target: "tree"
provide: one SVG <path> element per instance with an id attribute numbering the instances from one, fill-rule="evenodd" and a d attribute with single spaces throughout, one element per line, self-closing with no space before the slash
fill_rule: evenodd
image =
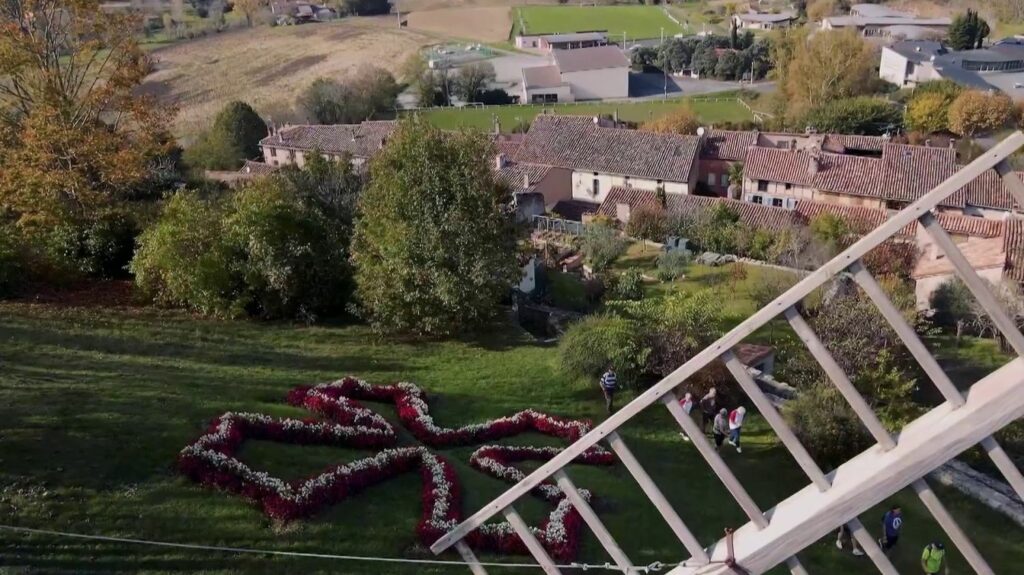
<path id="1" fill-rule="evenodd" d="M 803 445 L 809 450 L 816 460 L 825 465 L 826 469 L 837 466 L 871 446 L 872 441 L 865 431 L 857 416 L 835 386 L 826 381 L 820 381 L 803 388 L 798 396 L 785 404 L 782 410 L 784 416 Z"/>
<path id="2" fill-rule="evenodd" d="M 959 95 L 949 107 L 949 129 L 960 136 L 972 137 L 976 134 L 993 131 L 1003 127 L 1012 119 L 1014 112 L 1013 104 L 1009 97 L 1001 93 L 991 94 L 978 90 L 968 90 Z"/>
<path id="3" fill-rule="evenodd" d="M 511 215 L 504 209 L 510 199 L 495 180 L 490 160 L 494 150 L 485 135 L 472 133 L 446 134 L 423 121 L 409 118 L 401 123 L 386 148 L 370 162 L 371 182 L 359 201 L 361 216 L 357 223 L 352 249 L 360 311 L 376 331 L 432 336 L 445 335 L 477 327 L 495 314 L 495 305 L 519 277 Z"/>
<path id="4" fill-rule="evenodd" d="M 823 31 L 815 34 L 804 42 L 792 46 L 793 51 L 787 64 L 777 64 L 784 72 L 780 79 L 782 92 L 791 107 L 798 110 L 811 108 L 837 99 L 848 98 L 868 93 L 873 85 L 875 60 L 874 49 L 853 30 L 839 31 Z M 803 36 L 795 33 L 792 40 L 799 41 Z"/>
<path id="5" fill-rule="evenodd" d="M 929 134 L 949 131 L 949 106 L 953 101 L 942 94 L 935 92 L 928 92 L 913 97 L 908 104 L 905 115 L 905 122 L 908 129 Z"/>
<path id="6" fill-rule="evenodd" d="M 654 241 L 660 241 L 665 239 L 667 221 L 664 210 L 659 207 L 641 206 L 631 212 L 626 228 L 626 233 L 634 238 L 641 239 L 645 249 L 647 240 Z"/>
<path id="7" fill-rule="evenodd" d="M 234 0 L 234 7 L 240 10 L 245 16 L 247 26 L 252 27 L 253 23 L 253 17 L 259 13 L 265 6 L 265 0 Z"/>
<path id="8" fill-rule="evenodd" d="M 699 77 L 714 77 L 718 62 L 718 58 L 716 49 L 712 43 L 702 43 L 694 52 L 691 62 L 691 68 L 698 73 Z"/>
<path id="9" fill-rule="evenodd" d="M 739 53 L 734 51 L 726 51 L 718 60 L 715 70 L 715 77 L 724 80 L 738 80 L 742 78 L 743 74 L 746 70 L 746 66 L 743 59 Z"/>
<path id="10" fill-rule="evenodd" d="M 495 71 L 493 65 L 487 62 L 477 62 L 460 67 L 458 71 L 454 82 L 455 92 L 464 102 L 474 102 L 478 101 L 479 96 L 495 78 Z"/>
<path id="11" fill-rule="evenodd" d="M 819 22 L 825 18 L 831 16 L 837 12 L 837 4 L 835 0 L 816 0 L 807 7 L 807 17 L 809 21 L 815 22 Z"/>
<path id="12" fill-rule="evenodd" d="M 650 68 L 659 67 L 660 58 L 658 50 L 652 47 L 641 46 L 633 50 L 630 55 L 631 67 L 638 72 L 642 72 Z M 670 70 L 665 71 L 670 72 Z"/>
<path id="13" fill-rule="evenodd" d="M 700 124 L 697 116 L 688 105 L 684 105 L 656 119 L 649 121 L 642 125 L 641 129 L 647 131 L 659 133 L 668 133 L 688 135 L 696 134 Z"/>
<path id="14" fill-rule="evenodd" d="M 628 244 L 626 240 L 620 237 L 618 232 L 611 223 L 600 221 L 595 221 L 586 226 L 582 237 L 581 250 L 590 266 L 597 271 L 604 270 L 626 251 Z"/>
<path id="15" fill-rule="evenodd" d="M 953 19 L 948 32 L 948 44 L 955 50 L 968 50 L 982 47 L 984 39 L 990 34 L 991 30 L 987 22 L 979 16 L 976 11 L 969 9 L 964 13 L 958 15 Z"/>
<path id="16" fill-rule="evenodd" d="M 636 385 L 644 370 L 650 352 L 640 323 L 629 319 L 608 315 L 594 315 L 572 324 L 560 340 L 558 348 L 558 365 L 562 372 L 575 379 L 594 381 L 611 364 L 624 385 Z"/>
<path id="17" fill-rule="evenodd" d="M 902 126 L 903 116 L 899 108 L 884 100 L 870 97 L 856 97 L 825 102 L 812 108 L 804 118 L 804 123 L 822 133 L 830 133 L 876 135 L 899 132 Z"/>
<path id="18" fill-rule="evenodd" d="M 322 124 L 340 124 L 359 123 L 368 119 L 392 116 L 395 110 L 399 87 L 393 76 L 387 71 L 373 65 L 365 65 L 343 82 L 320 77 L 298 95 L 297 106 L 311 121 Z"/>
<path id="19" fill-rule="evenodd" d="M 672 74 L 677 73 L 690 67 L 691 61 L 697 42 L 693 39 L 671 38 L 661 45 L 658 49 L 657 62 L 657 66 L 666 72 Z"/>
<path id="20" fill-rule="evenodd" d="M 202 134 L 198 139 L 185 153 L 185 162 L 192 167 L 210 170 L 226 170 L 239 168 L 245 159 L 252 159 L 260 156 L 259 141 L 268 135 L 267 125 L 247 103 L 235 101 L 226 105 L 218 114 L 211 128 Z"/>
<path id="21" fill-rule="evenodd" d="M 167 125 L 174 109 L 158 105 L 136 89 L 150 69 L 150 61 L 135 41 L 136 27 L 131 16 L 103 11 L 96 0 L 75 0 L 52 2 L 45 0 L 11 0 L 0 5 L 0 203 L 21 226 L 38 224 L 43 229 L 59 220 L 89 218 L 119 202 L 143 193 L 151 175 L 150 166 L 156 159 L 168 153 L 172 146 Z"/>
<path id="22" fill-rule="evenodd" d="M 810 223 L 810 228 L 816 239 L 829 246 L 831 250 L 835 252 L 845 246 L 851 232 L 845 220 L 838 216 L 830 213 L 825 212 L 813 217 Z"/>

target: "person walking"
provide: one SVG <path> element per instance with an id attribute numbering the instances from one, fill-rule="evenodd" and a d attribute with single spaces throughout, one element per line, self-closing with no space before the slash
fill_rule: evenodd
<path id="1" fill-rule="evenodd" d="M 686 392 L 683 398 L 679 401 L 682 408 L 685 413 L 690 416 L 694 406 L 695 402 L 693 398 L 692 393 Z M 690 441 L 689 437 L 687 436 L 685 432 L 680 432 L 681 437 L 688 442 Z"/>
<path id="2" fill-rule="evenodd" d="M 925 546 L 921 559 L 922 569 L 926 575 L 938 575 L 940 571 L 944 571 L 945 575 L 949 575 L 949 570 L 947 562 L 945 560 L 945 551 L 943 543 L 937 541 Z"/>
<path id="3" fill-rule="evenodd" d="M 740 443 L 742 426 L 744 422 L 746 412 L 745 407 L 741 406 L 730 412 L 728 421 L 729 429 L 729 444 L 736 448 L 737 453 L 742 453 L 742 449 Z"/>
<path id="4" fill-rule="evenodd" d="M 723 407 L 714 418 L 712 429 L 712 433 L 717 450 L 720 449 L 725 439 L 728 432 L 728 411 Z"/>
<path id="5" fill-rule="evenodd" d="M 839 527 L 837 535 L 836 545 L 840 550 L 844 549 L 844 542 L 848 539 L 851 545 L 852 553 L 855 556 L 863 556 L 864 552 L 860 549 L 856 539 L 845 523 Z"/>
<path id="6" fill-rule="evenodd" d="M 701 399 L 699 403 L 701 418 L 701 427 L 702 433 L 707 433 L 707 428 L 709 424 L 713 424 L 718 409 L 717 404 L 717 393 L 716 388 L 711 387 L 707 393 Z"/>
<path id="7" fill-rule="evenodd" d="M 892 507 L 883 515 L 883 536 L 878 541 L 883 551 L 887 553 L 895 546 L 898 541 L 903 522 L 901 509 L 898 505 Z"/>
<path id="8" fill-rule="evenodd" d="M 613 412 L 613 405 L 614 395 L 617 388 L 617 377 L 612 366 L 609 366 L 605 373 L 602 376 L 600 380 L 600 384 L 605 400 L 607 413 L 610 414 Z"/>

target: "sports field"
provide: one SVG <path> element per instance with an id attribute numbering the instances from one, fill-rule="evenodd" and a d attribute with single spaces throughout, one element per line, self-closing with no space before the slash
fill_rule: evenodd
<path id="1" fill-rule="evenodd" d="M 550 113 L 580 115 L 618 114 L 620 120 L 642 122 L 657 118 L 685 105 L 689 105 L 704 124 L 718 124 L 724 122 L 736 122 L 754 119 L 751 113 L 736 100 L 724 98 L 714 99 L 678 99 L 634 102 L 569 104 L 519 105 L 466 108 L 438 108 L 419 112 L 441 129 L 476 128 L 485 130 L 492 129 L 495 118 L 500 122 L 502 131 L 511 132 L 515 126 L 531 123 L 534 117 L 546 110 Z"/>
<path id="2" fill-rule="evenodd" d="M 621 40 L 624 32 L 628 40 L 659 38 L 663 29 L 666 37 L 682 32 L 682 28 L 666 16 L 661 9 L 653 6 L 563 6 L 524 6 L 516 9 L 515 25 L 521 33 L 536 34 L 566 33 L 584 31 L 607 31 L 612 39 Z"/>

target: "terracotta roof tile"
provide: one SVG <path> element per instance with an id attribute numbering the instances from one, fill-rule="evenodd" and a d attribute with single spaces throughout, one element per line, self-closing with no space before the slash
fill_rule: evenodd
<path id="1" fill-rule="evenodd" d="M 853 195 L 870 196 L 875 195 L 880 175 L 881 160 L 873 158 L 826 153 L 820 154 L 818 169 L 813 179 L 813 186 L 819 190 Z"/>
<path id="2" fill-rule="evenodd" d="M 871 152 L 881 152 L 885 144 L 889 142 L 889 138 L 877 136 L 851 135 L 837 134 L 825 134 L 823 141 L 823 149 L 840 153 L 845 153 L 852 150 Z"/>
<path id="3" fill-rule="evenodd" d="M 946 213 L 938 213 L 937 219 L 942 227 L 951 234 L 962 235 L 984 238 L 992 238 L 1004 236 L 1005 231 L 1005 221 L 969 216 L 964 216 Z"/>
<path id="4" fill-rule="evenodd" d="M 278 148 L 305 150 L 317 149 L 326 154 L 337 154 L 348 153 L 357 158 L 369 158 L 379 150 L 397 127 L 397 123 L 392 121 L 369 121 L 359 124 L 315 125 L 299 125 L 283 127 L 260 141 L 260 145 Z"/>
<path id="5" fill-rule="evenodd" d="M 748 148 L 757 144 L 758 138 L 758 131 L 728 131 L 710 129 L 703 137 L 700 155 L 701 159 L 737 161 L 743 161 L 746 157 Z"/>
<path id="6" fill-rule="evenodd" d="M 1007 255 L 1004 249 L 1004 238 L 989 238 L 965 243 L 958 246 L 965 257 L 974 269 L 988 269 L 1005 267 L 1007 263 Z M 954 269 L 948 258 L 943 255 L 937 258 L 923 257 L 919 258 L 912 274 L 915 279 L 924 277 L 954 273 Z"/>
<path id="7" fill-rule="evenodd" d="M 718 204 L 723 204 L 731 208 L 738 214 L 740 222 L 750 227 L 773 230 L 780 230 L 790 228 L 797 222 L 793 210 L 756 204 L 723 198 L 699 196 L 684 194 L 667 194 L 666 199 L 666 208 L 670 213 L 681 214 L 693 213 Z M 632 210 L 642 206 L 652 206 L 658 204 L 657 193 L 653 191 L 621 187 L 614 187 L 609 192 L 597 213 L 611 217 L 616 217 L 618 204 L 629 204 Z"/>
<path id="8" fill-rule="evenodd" d="M 1010 193 L 1003 184 L 1001 179 L 995 170 L 990 169 L 980 175 L 963 188 L 965 195 L 965 203 L 970 206 L 1009 211 L 1013 209 L 1021 210 L 1021 206 L 1014 202 Z M 1019 177 L 1024 178 L 1024 172 L 1018 172 Z M 959 170 L 964 166 L 958 166 Z"/>
<path id="9" fill-rule="evenodd" d="M 841 218 L 849 227 L 852 232 L 860 235 L 864 235 L 875 229 L 889 218 L 888 210 L 856 206 L 848 206 L 803 200 L 797 203 L 795 210 L 801 217 L 803 223 L 809 225 L 814 218 L 827 213 Z M 913 235 L 911 230 L 902 230 L 901 235 Z"/>
<path id="10" fill-rule="evenodd" d="M 592 171 L 675 182 L 688 182 L 694 167 L 699 139 L 695 136 L 653 133 L 637 130 L 599 127 L 591 116 L 542 115 L 535 119 L 515 157 L 516 161 L 561 167 L 584 171 Z"/>
<path id="11" fill-rule="evenodd" d="M 812 183 L 811 162 L 811 157 L 808 153 L 777 148 L 757 147 L 752 147 L 748 151 L 744 165 L 744 175 L 747 179 L 780 182 L 804 186 L 808 186 Z"/>
<path id="12" fill-rule="evenodd" d="M 534 191 L 537 185 L 548 173 L 552 167 L 533 164 L 511 163 L 496 172 L 496 181 L 506 186 L 513 191 Z M 524 187 L 527 177 L 530 184 L 528 188 Z"/>
<path id="13" fill-rule="evenodd" d="M 953 175 L 957 169 L 955 149 L 939 148 L 888 143 L 883 146 L 883 152 L 880 178 L 878 182 L 884 199 L 905 202 L 915 201 L 943 181 Z M 965 204 L 963 191 L 957 191 L 940 204 L 963 208 Z"/>
<path id="14" fill-rule="evenodd" d="M 245 160 L 244 165 L 240 168 L 239 173 L 246 175 L 259 176 L 271 174 L 279 168 L 262 162 L 260 162 L 249 160 Z"/>

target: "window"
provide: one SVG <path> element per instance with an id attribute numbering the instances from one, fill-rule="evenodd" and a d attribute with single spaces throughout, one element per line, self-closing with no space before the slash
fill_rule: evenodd
<path id="1" fill-rule="evenodd" d="M 289 162 L 294 163 L 296 159 L 296 154 L 295 150 L 289 150 L 288 152 Z"/>
<path id="2" fill-rule="evenodd" d="M 716 175 L 713 173 L 709 173 L 707 179 L 708 186 L 709 185 L 714 186 L 716 181 Z"/>
<path id="3" fill-rule="evenodd" d="M 785 183 L 784 189 L 787 190 L 791 190 L 792 188 L 792 184 L 788 183 Z"/>
<path id="4" fill-rule="evenodd" d="M 597 197 L 600 193 L 600 180 L 596 178 L 594 178 L 592 182 L 592 194 Z"/>
<path id="5" fill-rule="evenodd" d="M 763 204 L 763 197 L 759 195 L 752 195 L 750 198 L 751 202 L 757 204 Z"/>
<path id="6" fill-rule="evenodd" d="M 772 206 L 777 207 L 783 207 L 783 200 L 780 198 L 771 198 Z"/>
<path id="7" fill-rule="evenodd" d="M 757 187 L 758 191 L 767 191 L 768 189 L 768 182 L 764 180 L 758 180 Z"/>

